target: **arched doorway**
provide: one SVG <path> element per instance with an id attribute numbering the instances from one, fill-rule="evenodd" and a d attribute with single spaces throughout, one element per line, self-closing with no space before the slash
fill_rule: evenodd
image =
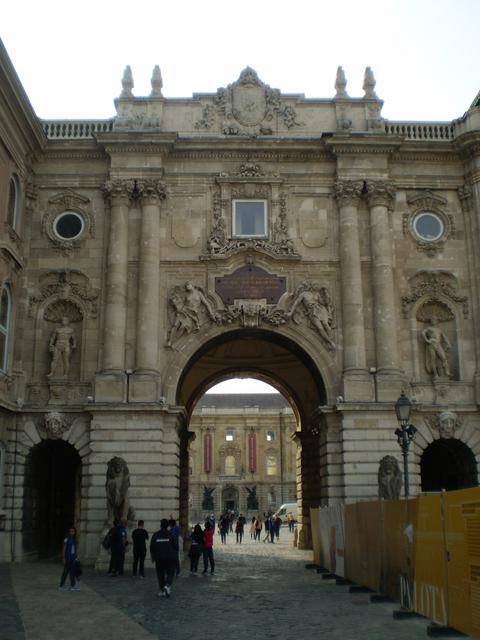
<path id="1" fill-rule="evenodd" d="M 297 493 L 299 504 L 300 546 L 310 545 L 309 510 L 311 506 L 318 506 L 322 501 L 322 488 L 328 485 L 322 481 L 321 456 L 322 439 L 326 430 L 320 427 L 326 420 L 320 408 L 326 404 L 326 388 L 321 374 L 310 353 L 288 337 L 271 331 L 256 329 L 242 329 L 222 334 L 202 345 L 190 358 L 184 367 L 177 386 L 176 403 L 186 409 L 185 429 L 181 449 L 180 520 L 185 527 L 188 523 L 188 425 L 194 406 L 203 393 L 218 382 L 238 375 L 243 376 L 247 375 L 267 382 L 280 391 L 292 407 L 297 420 L 296 441 L 298 446 L 297 481 Z"/>
<path id="2" fill-rule="evenodd" d="M 46 557 L 58 554 L 65 531 L 73 524 L 78 527 L 80 515 L 81 477 L 81 459 L 74 446 L 62 440 L 45 440 L 32 448 L 26 462 L 24 488 L 23 548 L 25 553 L 33 553 Z"/>
<path id="3" fill-rule="evenodd" d="M 234 487 L 226 486 L 222 493 L 222 504 L 224 512 L 232 511 L 234 512 L 238 512 L 239 503 L 238 498 L 238 490 Z"/>
<path id="4" fill-rule="evenodd" d="M 452 438 L 448 439 L 439 439 L 431 443 L 424 451 L 421 458 L 421 485 L 422 491 L 427 492 L 446 490 L 453 490 L 476 486 L 478 482 L 476 461 L 472 450 L 465 444 L 459 440 Z"/>

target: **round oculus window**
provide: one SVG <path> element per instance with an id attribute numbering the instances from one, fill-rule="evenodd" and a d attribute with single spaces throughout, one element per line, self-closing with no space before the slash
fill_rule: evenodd
<path id="1" fill-rule="evenodd" d="M 69 211 L 61 214 L 56 218 L 53 225 L 55 234 L 60 238 L 64 240 L 72 240 L 78 238 L 82 233 L 84 229 L 84 220 L 80 215 L 74 212 Z"/>
<path id="2" fill-rule="evenodd" d="M 444 224 L 440 217 L 436 214 L 429 212 L 425 212 L 417 215 L 413 222 L 413 228 L 417 236 L 422 240 L 426 242 L 433 242 L 439 239 L 444 234 Z"/>

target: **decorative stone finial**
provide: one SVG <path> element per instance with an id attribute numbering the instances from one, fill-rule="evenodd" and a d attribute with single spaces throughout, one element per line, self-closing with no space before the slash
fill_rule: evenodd
<path id="1" fill-rule="evenodd" d="M 364 77 L 363 85 L 363 89 L 365 93 L 364 98 L 377 98 L 377 96 L 374 89 L 375 89 L 376 83 L 372 69 L 370 67 L 366 67 Z"/>
<path id="2" fill-rule="evenodd" d="M 155 65 L 152 75 L 151 80 L 151 84 L 152 88 L 151 92 L 150 97 L 162 97 L 162 91 L 163 83 L 160 69 L 159 65 Z"/>
<path id="3" fill-rule="evenodd" d="M 348 95 L 345 89 L 346 89 L 347 82 L 345 74 L 341 65 L 337 69 L 335 85 L 336 93 L 335 98 L 344 98 L 348 97 Z"/>
<path id="4" fill-rule="evenodd" d="M 127 65 L 124 72 L 122 79 L 122 91 L 120 97 L 123 98 L 128 98 L 133 97 L 132 90 L 134 86 L 133 77 L 131 69 L 129 65 Z"/>

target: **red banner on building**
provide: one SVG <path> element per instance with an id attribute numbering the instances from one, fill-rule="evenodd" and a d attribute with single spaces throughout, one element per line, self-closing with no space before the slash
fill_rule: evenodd
<path id="1" fill-rule="evenodd" d="M 256 451 L 256 435 L 254 432 L 250 432 L 248 436 L 248 446 L 249 466 L 249 470 L 251 473 L 255 473 L 257 468 Z"/>
<path id="2" fill-rule="evenodd" d="M 212 461 L 212 437 L 210 433 L 204 433 L 204 473 L 211 473 Z"/>

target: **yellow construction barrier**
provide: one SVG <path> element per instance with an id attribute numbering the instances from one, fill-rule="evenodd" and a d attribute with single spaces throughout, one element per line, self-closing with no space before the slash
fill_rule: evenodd
<path id="1" fill-rule="evenodd" d="M 385 594 L 400 602 L 403 607 L 421 614 L 439 624 L 451 627 L 475 638 L 480 638 L 480 487 L 417 497 L 408 500 L 360 502 L 343 506 L 339 505 L 312 510 L 313 536 L 315 562 L 352 581 Z"/>

